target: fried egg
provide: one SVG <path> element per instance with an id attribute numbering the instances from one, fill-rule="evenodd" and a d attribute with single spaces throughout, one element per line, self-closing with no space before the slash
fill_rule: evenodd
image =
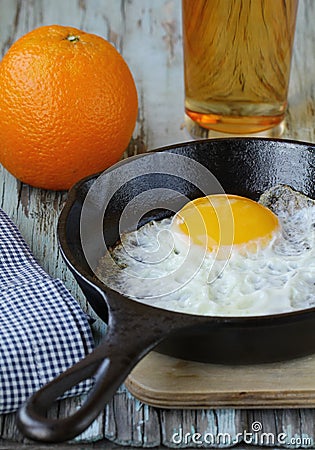
<path id="1" fill-rule="evenodd" d="M 121 242 L 102 258 L 96 272 L 97 276 L 114 289 L 135 300 L 168 310 L 193 314 L 217 316 L 254 316 L 288 312 L 315 306 L 315 202 L 287 186 L 276 186 L 263 194 L 258 202 L 235 195 L 216 195 L 200 198 L 189 202 L 171 218 L 150 222 L 137 230 L 124 234 L 121 238 Z"/>

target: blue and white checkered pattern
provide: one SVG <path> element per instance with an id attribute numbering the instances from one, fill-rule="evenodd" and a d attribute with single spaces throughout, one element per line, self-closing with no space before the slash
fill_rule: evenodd
<path id="1" fill-rule="evenodd" d="M 6 214 L 0 208 L 0 414 L 14 412 L 30 395 L 56 376 L 81 359 L 93 349 L 94 343 L 87 317 L 76 301 L 70 294 L 60 280 L 52 279 L 37 263 L 18 230 Z M 81 383 L 66 393 L 65 397 L 79 395 L 90 389 L 91 381 Z"/>

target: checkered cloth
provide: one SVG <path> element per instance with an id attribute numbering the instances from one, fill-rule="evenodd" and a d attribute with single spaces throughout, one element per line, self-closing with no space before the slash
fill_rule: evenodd
<path id="1" fill-rule="evenodd" d="M 73 297 L 69 293 L 60 280 L 51 278 L 37 263 L 16 227 L 5 213 L 0 208 L 0 414 L 14 412 L 30 395 L 52 379 L 82 358 L 93 349 L 93 339 L 87 317 Z M 67 392 L 64 397 L 79 395 L 87 391 L 90 387 L 90 381 L 85 381 Z"/>

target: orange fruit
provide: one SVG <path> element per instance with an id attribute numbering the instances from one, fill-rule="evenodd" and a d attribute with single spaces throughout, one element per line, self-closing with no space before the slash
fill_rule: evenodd
<path id="1" fill-rule="evenodd" d="M 128 145 L 135 126 L 138 107 L 136 87 L 130 71 L 124 59 L 108 41 L 93 34 L 89 34 L 74 28 L 53 25 L 38 28 L 27 34 L 14 43 L 3 58 L 0 65 L 0 161 L 6 169 L 23 182 L 38 187 L 57 190 L 69 189 L 76 181 L 86 176 L 103 170 L 119 160 Z"/>

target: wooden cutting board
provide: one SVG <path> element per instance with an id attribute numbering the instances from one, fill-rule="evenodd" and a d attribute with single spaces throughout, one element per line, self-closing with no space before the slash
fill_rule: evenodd
<path id="1" fill-rule="evenodd" d="M 137 398 L 143 402 L 153 406 L 167 408 L 223 408 L 227 407 L 244 408 L 299 408 L 315 406 L 315 354 L 305 357 L 285 362 L 269 364 L 234 366 L 201 363 L 182 360 L 170 357 L 153 351 L 146 356 L 135 368 L 126 380 L 126 385 L 129 391 Z"/>

